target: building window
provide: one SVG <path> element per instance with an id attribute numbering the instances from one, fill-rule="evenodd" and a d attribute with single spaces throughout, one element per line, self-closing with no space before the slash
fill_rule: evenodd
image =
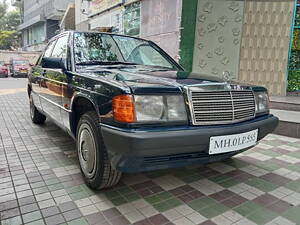
<path id="1" fill-rule="evenodd" d="M 140 2 L 136 2 L 129 5 L 125 6 L 124 19 L 124 34 L 132 36 L 139 36 L 140 34 L 140 20 L 141 22 L 140 15 Z"/>

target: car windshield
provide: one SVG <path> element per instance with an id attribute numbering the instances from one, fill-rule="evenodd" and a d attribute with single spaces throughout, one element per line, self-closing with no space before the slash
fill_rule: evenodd
<path id="1" fill-rule="evenodd" d="M 0 66 L 4 66 L 6 64 L 2 61 L 0 61 Z"/>
<path id="2" fill-rule="evenodd" d="M 177 68 L 176 64 L 171 61 L 164 56 L 157 47 L 150 42 L 140 39 L 122 36 L 108 34 L 96 33 L 81 33 L 79 32 L 74 34 L 74 46 L 75 64 L 88 66 L 89 65 L 109 65 L 120 64 L 143 65 L 171 69 L 175 69 Z"/>
<path id="3" fill-rule="evenodd" d="M 13 64 L 20 65 L 28 65 L 29 64 L 28 61 L 24 60 L 18 60 L 13 62 L 15 63 Z"/>

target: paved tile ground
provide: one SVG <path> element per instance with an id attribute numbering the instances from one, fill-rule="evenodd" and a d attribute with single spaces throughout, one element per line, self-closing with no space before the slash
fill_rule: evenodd
<path id="1" fill-rule="evenodd" d="M 75 144 L 71 138 L 52 123 L 48 121 L 42 126 L 33 125 L 30 121 L 28 107 L 28 100 L 23 88 L 14 90 L 3 90 L 0 94 L 0 215 L 2 225 L 27 224 L 83 224 L 120 225 L 124 224 L 151 225 L 175 224 L 180 225 L 207 224 L 205 225 L 220 224 L 224 225 L 231 224 L 249 225 L 256 224 L 281 225 L 300 224 L 300 139 L 295 139 L 274 135 L 270 135 L 266 138 L 255 148 L 245 153 L 223 162 L 200 166 L 135 174 L 125 174 L 119 185 L 112 189 L 96 192 L 89 189 L 84 183 L 79 170 L 75 149 Z"/>

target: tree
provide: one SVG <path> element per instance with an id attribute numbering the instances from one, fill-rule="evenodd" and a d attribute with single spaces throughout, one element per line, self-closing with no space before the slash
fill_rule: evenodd
<path id="1" fill-rule="evenodd" d="M 1 1 L 0 4 L 0 18 L 1 18 L 6 14 L 8 6 L 7 5 L 6 1 Z"/>
<path id="2" fill-rule="evenodd" d="M 17 48 L 19 45 L 20 34 L 17 30 L 17 26 L 19 25 L 21 20 L 20 17 L 20 12 L 19 10 L 9 11 L 8 13 L 8 7 L 5 0 L 0 1 L 0 49 L 3 49 L 8 50 Z"/>
<path id="3" fill-rule="evenodd" d="M 17 27 L 20 23 L 20 14 L 19 10 L 15 10 L 13 11 L 7 12 L 0 20 L 0 30 L 17 30 Z"/>
<path id="4" fill-rule="evenodd" d="M 6 50 L 10 50 L 16 48 L 14 47 L 18 46 L 19 39 L 18 36 L 18 32 L 16 31 L 0 31 L 0 49 Z"/>

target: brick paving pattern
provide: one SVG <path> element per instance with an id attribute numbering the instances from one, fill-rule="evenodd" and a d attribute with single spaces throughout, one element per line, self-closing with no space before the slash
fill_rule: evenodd
<path id="1" fill-rule="evenodd" d="M 119 185 L 112 189 L 101 191 L 92 191 L 85 185 L 81 175 L 75 149 L 75 142 L 65 133 L 52 123 L 48 121 L 42 126 L 33 125 L 30 120 L 28 106 L 28 99 L 23 88 L 15 91 L 8 90 L 6 94 L 2 91 L 0 98 L 0 215 L 2 225 L 29 224 L 58 224 L 83 225 L 87 224 L 116 225 L 128 224 L 145 225 L 164 225 L 170 224 L 185 225 L 204 224 L 208 225 L 219 224 L 225 225 L 230 224 L 250 225 L 255 224 L 281 225 L 300 224 L 300 140 L 271 134 L 266 138 L 255 148 L 226 161 L 207 165 L 134 174 L 124 174 Z"/>

